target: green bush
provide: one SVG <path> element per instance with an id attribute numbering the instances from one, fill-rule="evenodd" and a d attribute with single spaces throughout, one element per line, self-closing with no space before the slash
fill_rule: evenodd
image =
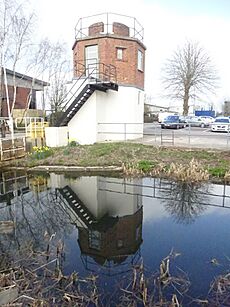
<path id="1" fill-rule="evenodd" d="M 138 162 L 138 169 L 144 172 L 148 172 L 152 170 L 152 169 L 155 165 L 156 164 L 152 161 L 144 160 L 142 160 Z"/>
<path id="2" fill-rule="evenodd" d="M 72 147 L 76 147 L 78 144 L 79 143 L 74 140 L 72 140 L 69 142 L 69 146 Z"/>

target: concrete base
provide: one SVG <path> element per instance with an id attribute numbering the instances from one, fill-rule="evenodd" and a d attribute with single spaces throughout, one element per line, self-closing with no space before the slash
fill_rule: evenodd
<path id="1" fill-rule="evenodd" d="M 45 130 L 46 145 L 49 147 L 58 147 L 67 146 L 68 144 L 68 127 L 46 127 Z"/>
<path id="2" fill-rule="evenodd" d="M 144 92 L 134 87 L 119 86 L 118 92 L 109 90 L 107 92 L 95 91 L 77 113 L 70 121 L 68 125 L 69 131 L 69 137 L 81 144 L 92 144 L 96 142 L 111 141 L 120 141 L 136 139 L 143 137 L 143 123 L 144 101 Z"/>

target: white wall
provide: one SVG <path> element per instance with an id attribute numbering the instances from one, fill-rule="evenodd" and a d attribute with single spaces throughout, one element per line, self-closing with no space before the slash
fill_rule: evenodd
<path id="1" fill-rule="evenodd" d="M 138 138 L 143 137 L 143 123 L 144 101 L 144 92 L 136 88 L 132 87 L 119 86 L 118 92 L 109 90 L 105 93 L 97 91 L 97 118 L 98 126 L 97 130 L 98 132 L 97 141 L 114 140 L 121 140 L 134 139 Z"/>
<path id="2" fill-rule="evenodd" d="M 99 205 L 100 212 L 100 216 L 103 216 L 103 214 L 107 213 L 111 216 L 118 216 L 120 217 L 134 214 L 142 205 L 142 198 L 136 194 L 142 194 L 142 187 L 133 185 L 135 184 L 140 185 L 142 184 L 142 179 L 131 179 L 133 180 L 110 178 L 98 177 L 98 194 L 97 201 Z"/>
<path id="3" fill-rule="evenodd" d="M 66 146 L 68 143 L 68 127 L 45 127 L 45 131 L 46 145 L 49 147 L 57 147 Z"/>
<path id="4" fill-rule="evenodd" d="M 93 144 L 97 139 L 96 134 L 97 136 L 96 126 L 97 128 L 96 117 L 96 92 L 94 92 L 89 98 L 86 102 L 77 113 L 71 120 L 68 125 L 69 131 L 69 137 L 70 141 L 74 140 L 81 144 Z"/>
<path id="5" fill-rule="evenodd" d="M 142 194 L 142 179 L 131 179 L 133 180 L 94 176 L 90 177 L 85 176 L 76 179 L 66 178 L 62 175 L 51 174 L 49 184 L 53 188 L 57 187 L 61 188 L 67 185 L 69 185 L 92 214 L 98 219 L 102 217 L 106 214 L 109 214 L 109 216 L 120 217 L 134 214 L 142 205 L 142 198 L 136 194 Z"/>
<path id="6" fill-rule="evenodd" d="M 93 177 L 95 176 L 89 177 L 84 176 L 77 179 L 72 180 L 70 179 L 66 179 L 69 181 L 65 184 L 68 184 L 71 188 L 77 195 L 79 198 L 94 216 L 97 217 L 98 215 L 98 207 L 99 205 L 97 201 L 97 194 L 98 190 L 97 181 L 97 177 Z"/>
<path id="7" fill-rule="evenodd" d="M 49 175 L 48 180 L 48 186 L 51 188 L 63 188 L 66 184 L 66 179 L 64 174 L 56 174 L 51 172 Z"/>
<path id="8" fill-rule="evenodd" d="M 107 92 L 95 91 L 82 107 L 68 124 L 70 140 L 75 140 L 81 144 L 90 144 L 97 142 L 111 140 L 121 140 L 134 139 L 143 137 L 143 123 L 144 101 L 144 92 L 138 89 L 131 87 L 119 86 L 118 92 L 109 89 Z"/>

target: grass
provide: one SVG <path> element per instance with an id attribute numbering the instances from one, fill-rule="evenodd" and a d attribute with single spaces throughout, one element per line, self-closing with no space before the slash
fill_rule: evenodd
<path id="1" fill-rule="evenodd" d="M 173 163 L 175 170 L 180 169 L 184 171 L 186 168 L 191 167 L 190 163 L 192 160 L 199 164 L 201 173 L 207 171 L 211 177 L 220 180 L 224 180 L 226 173 L 230 176 L 230 157 L 229 152 L 225 151 L 180 149 L 178 148 L 167 148 L 124 142 L 116 142 L 112 143 L 96 143 L 92 145 L 80 145 L 76 143 L 65 147 L 53 149 L 50 155 L 41 159 L 33 159 L 31 155 L 21 159 L 2 163 L 0 165 L 2 167 L 18 166 L 23 167 L 31 167 L 41 165 L 78 166 L 104 166 L 124 166 L 124 169 L 131 175 L 157 175 L 161 173 L 169 175 Z"/>
<path id="2" fill-rule="evenodd" d="M 226 167 L 221 166 L 218 166 L 214 167 L 210 167 L 208 170 L 209 174 L 213 177 L 224 178 L 224 177 L 228 170 Z"/>
<path id="3" fill-rule="evenodd" d="M 155 163 L 152 161 L 144 160 L 140 160 L 142 161 L 139 161 L 137 165 L 138 169 L 144 172 L 150 172 L 154 167 L 156 163 Z"/>

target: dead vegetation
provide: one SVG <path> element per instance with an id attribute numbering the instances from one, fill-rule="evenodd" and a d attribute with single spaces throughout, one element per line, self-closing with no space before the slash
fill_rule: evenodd
<path id="1" fill-rule="evenodd" d="M 169 148 L 124 142 L 108 143 L 96 143 L 92 145 L 84 145 L 68 146 L 60 148 L 55 148 L 50 156 L 37 159 L 32 155 L 28 154 L 28 156 L 24 158 L 8 162 L 0 163 L 1 167 L 9 168 L 10 167 L 19 167 L 32 168 L 38 166 L 44 166 L 45 171 L 46 166 L 69 167 L 73 166 L 84 167 L 105 167 L 110 166 L 123 167 L 125 175 L 136 176 L 148 175 L 151 176 L 174 176 L 179 178 L 179 180 L 186 180 L 185 178 L 189 176 L 194 176 L 196 181 L 207 180 L 208 176 L 227 182 L 230 181 L 230 156 L 228 151 L 223 151 L 197 150 L 173 148 Z"/>
<path id="2" fill-rule="evenodd" d="M 189 163 L 188 165 L 177 164 L 171 163 L 171 164 L 167 173 L 168 176 L 176 180 L 184 182 L 197 182 L 206 181 L 209 179 L 209 175 L 208 171 L 204 168 L 202 164 L 194 159 L 192 159 Z"/>
<path id="3" fill-rule="evenodd" d="M 143 163 L 140 168 L 140 164 L 133 164 L 131 163 L 127 165 L 123 165 L 123 171 L 126 176 L 144 176 L 149 175 L 154 177 L 157 176 L 161 176 L 173 179 L 178 181 L 185 182 L 203 182 L 208 180 L 210 176 L 208 170 L 204 168 L 202 164 L 198 160 L 192 159 L 188 164 L 175 163 L 173 162 L 168 166 L 163 163 L 146 165 L 145 169 L 143 171 Z"/>
<path id="4" fill-rule="evenodd" d="M 181 306 L 179 302 L 187 291 L 190 284 L 186 274 L 181 270 L 177 271 L 177 276 L 170 272 L 170 267 L 171 263 L 179 254 L 172 252 L 161 262 L 159 270 L 153 275 L 147 274 L 143 262 L 133 267 L 133 271 L 117 285 L 116 293 L 105 296 L 103 289 L 98 286 L 98 277 L 93 275 L 82 278 L 75 272 L 68 276 L 64 275 L 62 268 L 62 259 L 64 256 L 64 246 L 61 240 L 52 244 L 55 235 L 50 236 L 47 240 L 48 234 L 45 234 L 44 238 L 48 241 L 46 250 L 42 252 L 34 252 L 30 246 L 26 251 L 24 250 L 19 260 L 15 261 L 14 265 L 0 270 L 0 305 L 3 306 L 66 306 L 106 306 L 144 306 L 148 307 L 155 306 L 168 306 L 177 307 Z"/>
<path id="5" fill-rule="evenodd" d="M 64 245 L 60 240 L 54 244 L 50 244 L 55 235 L 50 236 L 47 240 L 48 234 L 45 234 L 43 238 L 48 241 L 46 251 L 33 251 L 32 247 L 31 247 L 24 251 L 22 256 L 20 252 L 20 258 L 11 266 L 0 270 L 0 305 L 3 306 L 84 306 L 99 306 L 99 295 L 97 287 L 97 278 L 94 276 L 90 276 L 84 279 L 80 278 L 76 272 L 73 272 L 70 276 L 65 276 L 62 271 L 62 263 L 64 255 Z"/>
<path id="6" fill-rule="evenodd" d="M 124 307 L 179 307 L 191 305 L 192 306 L 229 306 L 230 298 L 230 273 L 216 277 L 212 283 L 208 295 L 203 299 L 194 299 L 189 296 L 189 290 L 191 285 L 187 274 L 180 268 L 175 265 L 175 259 L 181 255 L 173 250 L 159 263 L 159 268 L 155 273 L 151 274 L 148 268 L 145 267 L 143 261 L 133 267 L 132 271 L 119 281 L 113 293 L 104 293 L 103 288 L 99 285 L 99 276 L 91 275 L 82 279 L 76 271 L 69 275 L 64 275 L 62 264 L 65 254 L 63 241 L 59 240 L 55 241 L 55 234 L 50 236 L 45 232 L 44 237 L 48 245 L 44 251 L 34 251 L 31 245 L 25 250 L 20 252 L 20 257 L 11 265 L 8 263 L 7 267 L 1 262 L 0 275 L 0 306 L 23 307 L 23 306 L 40 307 L 62 306 L 97 307 L 111 306 Z"/>
<path id="7" fill-rule="evenodd" d="M 215 278 L 216 279 L 212 282 L 208 297 L 209 299 L 210 304 L 213 304 L 213 306 L 229 306 L 230 304 L 230 273 L 228 273 L 219 276 Z"/>

